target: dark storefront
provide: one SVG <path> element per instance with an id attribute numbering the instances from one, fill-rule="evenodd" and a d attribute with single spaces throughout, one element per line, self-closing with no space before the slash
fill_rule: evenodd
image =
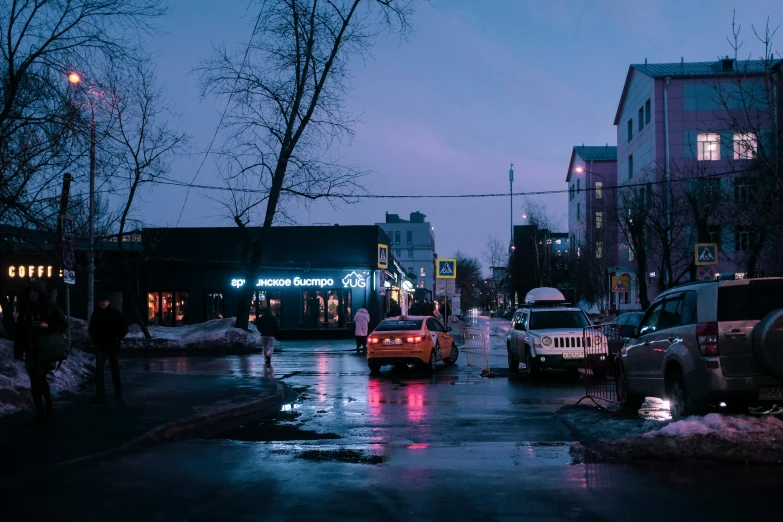
<path id="1" fill-rule="evenodd" d="M 346 337 L 353 334 L 353 316 L 362 306 L 369 310 L 375 325 L 389 309 L 384 284 L 393 269 L 393 261 L 385 271 L 379 263 L 379 245 L 388 245 L 388 239 L 382 229 L 376 226 L 333 226 L 329 227 L 274 227 L 265 256 L 264 267 L 258 274 L 247 275 L 238 260 L 243 257 L 246 243 L 239 228 L 206 228 L 144 229 L 143 234 L 144 254 L 140 264 L 138 285 L 142 315 L 148 324 L 176 326 L 235 316 L 240 289 L 253 284 L 254 294 L 250 312 L 251 322 L 262 308 L 269 307 L 280 321 L 283 338 Z M 107 280 L 107 290 L 121 292 L 121 287 L 111 288 Z M 258 233 L 258 229 L 248 229 L 251 236 Z M 394 276 L 399 282 L 404 275 L 399 273 Z"/>

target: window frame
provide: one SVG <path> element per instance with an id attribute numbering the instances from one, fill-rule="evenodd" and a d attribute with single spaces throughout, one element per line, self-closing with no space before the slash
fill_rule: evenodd
<path id="1" fill-rule="evenodd" d="M 632 142 L 633 136 L 633 120 L 632 118 L 628 120 L 627 125 L 628 139 L 628 143 Z"/>
<path id="2" fill-rule="evenodd" d="M 713 133 L 706 132 L 697 134 L 697 157 L 698 161 L 717 161 L 721 160 L 721 137 L 719 133 Z M 715 145 L 715 148 L 705 148 L 707 144 Z"/>
<path id="3" fill-rule="evenodd" d="M 633 166 L 634 168 L 633 154 L 629 154 L 631 155 L 628 155 L 627 165 L 628 169 L 628 179 L 632 179 L 633 177 L 634 171 Z"/>
<path id="4" fill-rule="evenodd" d="M 596 229 L 602 229 L 603 227 L 603 211 L 596 211 L 595 214 L 594 220 L 594 224 Z"/>
<path id="5" fill-rule="evenodd" d="M 645 124 L 650 124 L 651 120 L 651 99 L 647 98 L 649 99 L 645 102 Z"/>
<path id="6" fill-rule="evenodd" d="M 639 108 L 638 113 L 638 125 L 637 131 L 640 132 L 643 130 L 645 124 L 644 121 L 644 108 L 643 106 Z"/>
<path id="7" fill-rule="evenodd" d="M 596 181 L 595 184 L 595 198 L 598 199 L 602 199 L 603 183 L 602 181 Z"/>
<path id="8" fill-rule="evenodd" d="M 757 158 L 759 153 L 759 144 L 758 135 L 754 132 L 733 132 L 733 156 L 735 160 L 749 160 Z"/>

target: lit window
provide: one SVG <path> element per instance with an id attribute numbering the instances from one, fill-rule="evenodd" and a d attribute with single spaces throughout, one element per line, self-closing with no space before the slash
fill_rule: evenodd
<path id="1" fill-rule="evenodd" d="M 420 277 L 426 277 L 425 269 L 426 268 L 422 267 L 420 269 Z"/>
<path id="2" fill-rule="evenodd" d="M 425 282 L 424 281 L 420 281 L 419 283 L 419 287 L 422 288 L 426 287 L 425 286 Z"/>
<path id="3" fill-rule="evenodd" d="M 554 242 L 559 245 L 563 242 L 559 239 L 558 239 Z"/>
<path id="4" fill-rule="evenodd" d="M 601 229 L 603 225 L 603 212 L 596 212 L 595 215 L 595 228 L 597 229 Z"/>
<path id="5" fill-rule="evenodd" d="M 734 159 L 751 159 L 757 156 L 758 150 L 758 139 L 755 133 L 734 133 Z"/>
<path id="6" fill-rule="evenodd" d="M 697 142 L 698 150 L 697 148 L 698 160 L 703 161 L 714 161 L 720 159 L 720 135 L 716 133 L 701 133 L 697 135 Z"/>
<path id="7" fill-rule="evenodd" d="M 596 258 L 602 258 L 603 256 L 603 242 L 598 241 L 600 242 L 596 242 L 596 246 L 595 250 Z"/>
<path id="8" fill-rule="evenodd" d="M 595 185 L 595 198 L 600 199 L 602 198 L 602 191 L 603 183 L 601 182 L 596 182 Z"/>

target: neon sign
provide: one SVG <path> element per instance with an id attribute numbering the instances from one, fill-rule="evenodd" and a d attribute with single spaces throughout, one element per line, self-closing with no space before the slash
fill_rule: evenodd
<path id="1" fill-rule="evenodd" d="M 260 278 L 255 281 L 255 288 L 274 288 L 297 287 L 311 287 L 325 288 L 334 287 L 336 282 L 333 277 L 329 277 L 305 278 L 297 276 L 292 278 Z M 355 271 L 351 271 L 340 280 L 344 288 L 367 288 L 367 276 Z M 248 281 L 243 278 L 233 278 L 230 282 L 232 288 L 242 288 Z"/>

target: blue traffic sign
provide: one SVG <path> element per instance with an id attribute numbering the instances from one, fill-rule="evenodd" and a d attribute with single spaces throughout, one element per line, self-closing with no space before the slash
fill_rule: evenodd
<path id="1" fill-rule="evenodd" d="M 444 258 L 437 260 L 437 278 L 442 279 L 456 279 L 456 259 Z"/>
<path id="2" fill-rule="evenodd" d="M 695 246 L 695 265 L 700 266 L 709 266 L 718 264 L 718 245 L 713 243 L 697 243 Z"/>

